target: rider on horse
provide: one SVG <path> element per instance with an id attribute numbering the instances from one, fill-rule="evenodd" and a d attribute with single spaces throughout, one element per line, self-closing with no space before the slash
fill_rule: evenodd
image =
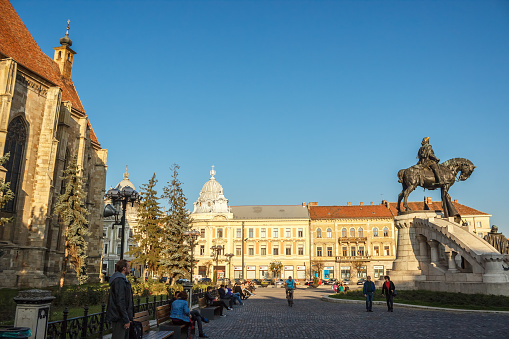
<path id="1" fill-rule="evenodd" d="M 433 172 L 436 180 L 435 183 L 437 185 L 443 185 L 442 179 L 439 174 L 438 162 L 439 164 L 440 160 L 435 155 L 431 145 L 429 143 L 429 137 L 425 137 L 422 141 L 421 146 L 418 152 L 417 157 L 419 159 L 418 164 L 422 165 L 425 168 L 430 168 Z"/>

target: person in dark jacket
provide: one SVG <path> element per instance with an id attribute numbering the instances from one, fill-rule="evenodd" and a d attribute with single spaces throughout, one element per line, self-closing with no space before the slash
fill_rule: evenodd
<path id="1" fill-rule="evenodd" d="M 383 283 L 382 290 L 382 295 L 385 295 L 388 308 L 388 312 L 393 312 L 393 299 L 395 288 L 394 282 L 390 281 L 390 276 L 384 276 L 385 282 Z"/>
<path id="2" fill-rule="evenodd" d="M 133 319 L 134 313 L 133 305 L 134 306 L 131 285 L 126 276 L 129 272 L 129 263 L 125 260 L 119 260 L 115 266 L 116 272 L 109 278 L 110 291 L 108 300 L 108 304 L 106 312 L 106 321 L 111 322 L 112 324 L 112 339 L 128 339 L 130 323 Z"/>
<path id="3" fill-rule="evenodd" d="M 228 303 L 229 304 L 229 308 L 232 308 L 233 306 L 233 299 L 231 295 L 228 295 L 226 294 L 225 285 L 221 285 L 219 289 L 218 290 L 220 300 L 222 300 Z"/>
<path id="4" fill-rule="evenodd" d="M 373 297 L 375 290 L 375 285 L 370 276 L 367 276 L 367 280 L 364 284 L 363 289 L 363 293 L 366 298 L 366 308 L 367 312 L 372 312 Z"/>
<path id="5" fill-rule="evenodd" d="M 220 313 L 221 316 L 225 316 L 227 315 L 223 315 L 223 308 L 230 310 L 230 309 L 226 303 L 222 300 L 217 300 L 211 295 L 212 287 L 210 286 L 207 287 L 207 291 L 205 294 L 206 301 L 208 306 L 221 306 Z"/>

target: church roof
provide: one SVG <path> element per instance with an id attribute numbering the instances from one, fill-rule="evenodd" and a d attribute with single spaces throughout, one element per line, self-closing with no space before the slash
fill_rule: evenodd
<path id="1" fill-rule="evenodd" d="M 307 207 L 300 205 L 252 205 L 248 206 L 231 206 L 231 210 L 235 219 L 308 219 L 309 217 Z"/>
<path id="2" fill-rule="evenodd" d="M 62 101 L 71 101 L 73 109 L 86 116 L 86 114 L 72 80 L 64 78 L 61 74 L 58 65 L 48 56 L 42 51 L 30 33 L 17 13 L 8 0 L 0 0 L 0 53 L 7 57 L 13 58 L 17 63 L 21 65 L 52 83 L 61 88 L 62 92 Z M 89 122 L 88 123 L 91 130 L 90 135 L 92 142 L 99 144 L 96 136 Z"/>

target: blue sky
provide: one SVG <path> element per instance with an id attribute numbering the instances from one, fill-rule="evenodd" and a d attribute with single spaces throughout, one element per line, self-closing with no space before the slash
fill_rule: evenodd
<path id="1" fill-rule="evenodd" d="M 397 171 L 415 164 L 417 151 L 424 136 L 428 136 L 437 156 L 443 160 L 458 157 L 469 158 L 477 167 L 471 178 L 452 187 L 449 194 L 459 202 L 493 215 L 491 221 L 509 235 L 507 216 L 508 189 L 509 63 L 509 1 L 42 1 L 12 0 L 12 4 L 44 52 L 51 56 L 65 30 L 67 18 L 71 20 L 70 36 L 76 53 L 72 77 L 93 127 L 103 147 L 109 149 L 107 187 L 121 181 L 126 164 L 134 185 L 145 184 L 155 171 L 161 188 L 170 178 L 169 166 L 174 163 L 181 165 L 180 176 L 191 208 L 213 165 L 231 205 L 265 204 L 295 204 L 316 200 L 321 206 L 365 202 L 396 201 L 402 186 L 397 181 Z M 439 192 L 417 189 L 410 196 L 411 201 L 421 201 L 425 195 L 439 201 Z"/>

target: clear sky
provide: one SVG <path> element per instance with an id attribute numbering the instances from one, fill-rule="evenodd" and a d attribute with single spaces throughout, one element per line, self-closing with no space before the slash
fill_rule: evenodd
<path id="1" fill-rule="evenodd" d="M 449 192 L 454 200 L 493 215 L 491 221 L 509 236 L 509 222 L 507 216 L 509 155 L 509 1 L 503 1 L 80 1 L 44 1 L 10 0 L 43 51 L 51 56 L 71 19 L 70 36 L 76 53 L 72 78 L 101 145 L 109 150 L 107 187 L 120 181 L 127 165 L 131 181 L 136 185 L 145 184 L 155 171 L 161 188 L 170 178 L 169 166 L 174 163 L 181 165 L 180 176 L 191 209 L 213 164 L 230 205 L 271 204 L 292 205 L 316 200 L 320 205 L 342 205 L 347 203 L 396 201 L 402 186 L 397 182 L 397 171 L 417 163 L 416 154 L 423 137 L 428 136 L 437 156 L 443 161 L 455 157 L 469 158 L 477 167 L 469 180 L 455 184 Z M 425 195 L 440 200 L 439 192 L 418 188 L 410 196 L 410 201 L 422 201 Z"/>

